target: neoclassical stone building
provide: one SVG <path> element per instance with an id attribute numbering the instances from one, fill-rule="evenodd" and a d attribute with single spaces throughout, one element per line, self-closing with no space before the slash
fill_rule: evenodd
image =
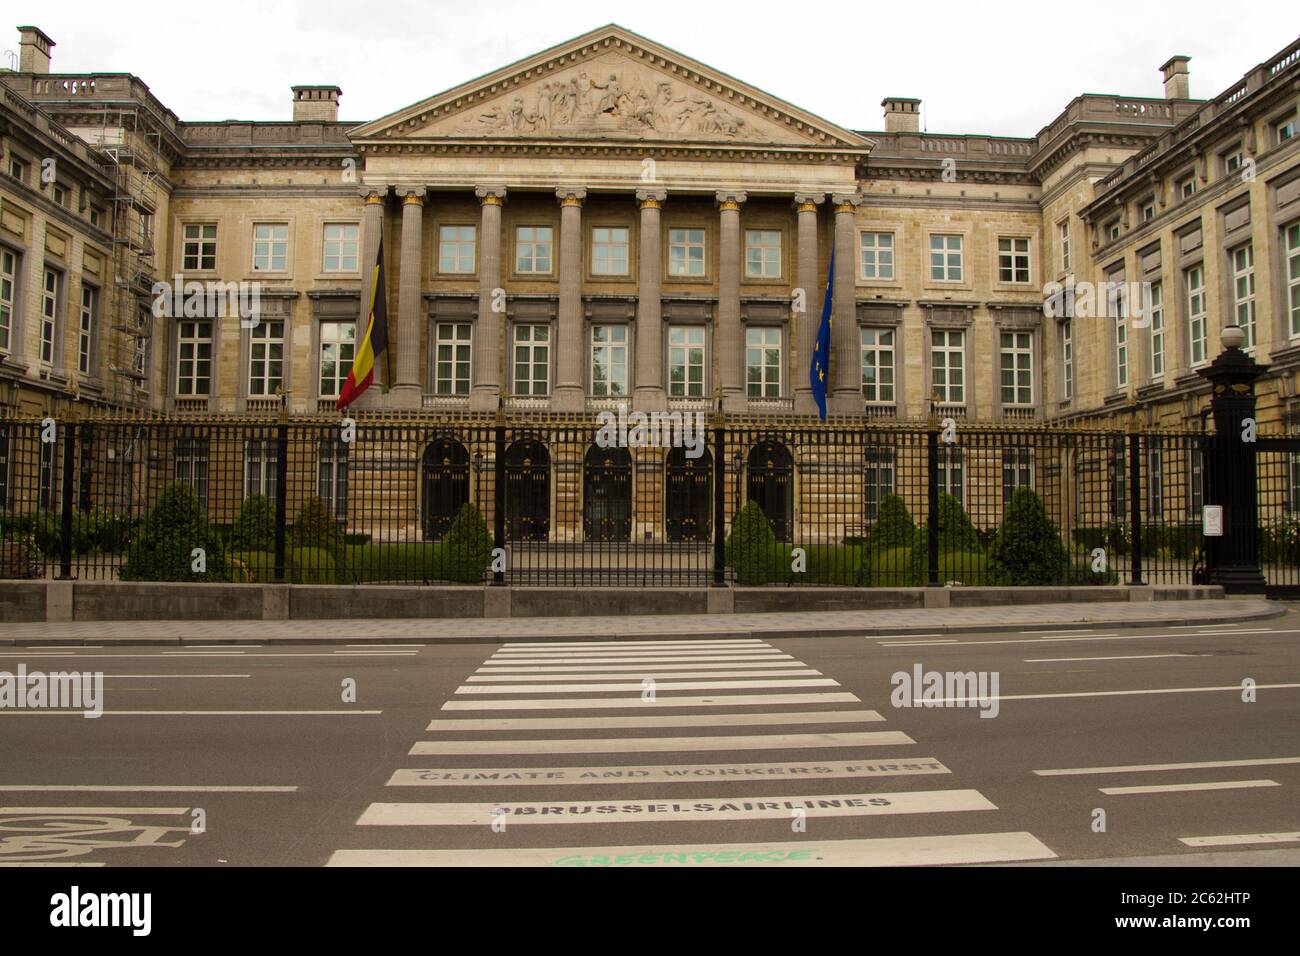
<path id="1" fill-rule="evenodd" d="M 361 411 L 460 417 L 504 409 L 523 415 L 587 415 L 620 399 L 642 409 L 725 410 L 735 421 L 813 415 L 808 366 L 832 251 L 836 259 L 829 406 L 834 417 L 919 421 L 934 411 L 975 422 L 1195 423 L 1207 391 L 1195 370 L 1214 358 L 1224 324 L 1247 326 L 1256 356 L 1273 367 L 1261 390 L 1264 421 L 1281 422 L 1295 393 L 1300 357 L 1300 45 L 1292 43 L 1213 100 L 1190 99 L 1186 56 L 1164 63 L 1164 98 L 1082 94 L 1032 137 L 921 133 L 918 100 L 886 98 L 882 131 L 844 128 L 617 26 L 607 26 L 367 123 L 339 121 L 339 86 L 294 86 L 291 117 L 282 122 L 189 122 L 175 116 L 136 75 L 51 73 L 51 39 L 35 27 L 22 27 L 19 70 L 0 73 L 0 403 L 35 414 L 78 403 L 173 412 L 331 414 L 364 318 L 362 279 L 383 236 L 395 366 L 393 389 L 365 397 Z M 236 316 L 154 317 L 149 288 L 173 280 L 259 283 L 261 321 L 244 329 Z M 1106 314 L 1044 315 L 1048 283 L 1151 283 L 1149 309 L 1121 301 Z"/>

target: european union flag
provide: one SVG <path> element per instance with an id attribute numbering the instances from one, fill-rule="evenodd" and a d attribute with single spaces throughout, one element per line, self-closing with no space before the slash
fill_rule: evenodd
<path id="1" fill-rule="evenodd" d="M 818 408 L 821 421 L 825 422 L 827 414 L 826 396 L 831 342 L 831 328 L 832 294 L 835 263 L 834 250 L 832 250 L 821 320 L 816 339 L 810 370 L 811 389 Z"/>

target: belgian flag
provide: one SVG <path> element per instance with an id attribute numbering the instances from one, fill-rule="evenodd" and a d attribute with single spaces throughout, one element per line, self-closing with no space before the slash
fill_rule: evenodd
<path id="1" fill-rule="evenodd" d="M 358 398 L 374 382 L 376 365 L 382 366 L 383 371 L 381 390 L 386 393 L 392 380 L 391 354 L 389 347 L 383 243 L 382 234 L 379 242 L 370 291 L 367 325 L 364 336 L 355 354 L 353 363 L 335 408 L 341 411 Z"/>

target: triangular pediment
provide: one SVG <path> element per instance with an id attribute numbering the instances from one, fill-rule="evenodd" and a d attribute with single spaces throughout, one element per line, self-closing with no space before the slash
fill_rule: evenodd
<path id="1" fill-rule="evenodd" d="M 597 30 L 352 130 L 351 139 L 382 142 L 549 141 L 631 142 L 769 147 L 806 147 L 841 150 L 868 150 L 871 141 L 613 24 Z"/>

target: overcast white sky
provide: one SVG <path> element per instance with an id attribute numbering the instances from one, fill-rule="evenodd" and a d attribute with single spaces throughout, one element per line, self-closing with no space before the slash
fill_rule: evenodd
<path id="1" fill-rule="evenodd" d="M 53 69 L 59 72 L 134 72 L 180 119 L 288 119 L 291 84 L 337 84 L 343 89 L 341 119 L 368 121 L 612 21 L 845 127 L 881 130 L 880 100 L 887 95 L 921 97 L 928 131 L 1032 136 L 1082 91 L 1161 97 L 1160 65 L 1172 54 L 1189 54 L 1193 97 L 1209 98 L 1300 35 L 1300 3 L 1290 0 L 1160 2 L 1156 0 L 1037 0 L 912 0 L 906 3 L 751 0 L 743 5 L 674 0 L 647 2 L 571 0 L 139 0 L 19 0 L 6 4 L 9 31 L 0 50 L 17 50 L 16 24 L 36 24 L 56 41 Z"/>

